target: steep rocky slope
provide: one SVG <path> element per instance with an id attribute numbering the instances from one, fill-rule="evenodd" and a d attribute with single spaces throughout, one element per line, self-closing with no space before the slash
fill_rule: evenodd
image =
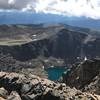
<path id="1" fill-rule="evenodd" d="M 95 59 L 87 60 L 80 63 L 75 64 L 73 65 L 71 70 L 66 74 L 66 72 L 63 76 L 63 81 L 68 85 L 72 87 L 76 87 L 77 89 L 81 89 L 83 91 L 87 91 L 93 93 L 99 94 L 100 96 L 100 59 L 96 59 L 98 58 Z"/>
<path id="2" fill-rule="evenodd" d="M 85 93 L 86 92 L 82 93 L 81 91 L 77 90 L 74 88 L 71 89 L 71 88 L 67 86 L 63 83 L 62 84 L 58 83 L 55 83 L 46 79 L 42 79 L 38 77 L 31 74 L 30 74 L 27 76 L 23 74 L 11 73 L 0 72 L 0 100 L 100 100 L 100 96 L 95 94 Z"/>

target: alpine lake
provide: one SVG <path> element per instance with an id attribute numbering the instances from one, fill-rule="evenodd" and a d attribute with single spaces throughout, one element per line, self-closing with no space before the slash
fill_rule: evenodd
<path id="1" fill-rule="evenodd" d="M 46 69 L 46 71 L 48 75 L 48 79 L 55 81 L 59 79 L 65 71 L 66 72 L 67 72 L 67 68 L 65 67 L 50 67 Z"/>

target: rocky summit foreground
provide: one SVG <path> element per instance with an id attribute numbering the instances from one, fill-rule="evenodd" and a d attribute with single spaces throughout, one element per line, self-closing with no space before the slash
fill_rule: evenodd
<path id="1" fill-rule="evenodd" d="M 100 100 L 100 96 L 94 94 L 86 93 L 87 92 L 82 93 L 81 91 L 74 88 L 71 89 L 71 88 L 67 86 L 63 83 L 56 83 L 46 79 L 40 78 L 31 74 L 27 76 L 23 74 L 13 73 L 0 72 L 0 100 Z"/>

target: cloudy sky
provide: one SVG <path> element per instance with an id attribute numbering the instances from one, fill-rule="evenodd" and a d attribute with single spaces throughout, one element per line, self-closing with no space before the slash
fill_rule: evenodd
<path id="1" fill-rule="evenodd" d="M 39 13 L 39 12 L 48 13 L 63 15 L 68 16 L 74 16 L 78 17 L 83 16 L 95 19 L 100 19 L 100 0 L 0 0 L 0 11 L 16 11 L 14 10 L 23 11 L 21 12 L 29 11 Z"/>

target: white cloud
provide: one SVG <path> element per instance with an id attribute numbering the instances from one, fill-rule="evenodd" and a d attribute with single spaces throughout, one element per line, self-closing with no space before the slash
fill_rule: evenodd
<path id="1" fill-rule="evenodd" d="M 36 12 L 40 12 L 51 13 L 60 14 L 68 16 L 84 16 L 96 19 L 100 19 L 100 0 L 38 0 L 37 4 L 36 2 L 36 6 L 35 8 Z"/>
<path id="2" fill-rule="evenodd" d="M 24 11 L 36 11 L 37 13 L 41 12 L 48 13 L 59 14 L 69 16 L 84 16 L 96 19 L 100 19 L 100 0 L 0 0 L 0 9 L 7 9 L 11 10 L 14 9 Z"/>
<path id="3" fill-rule="evenodd" d="M 8 0 L 8 4 L 14 4 L 15 2 L 15 0 Z"/>

